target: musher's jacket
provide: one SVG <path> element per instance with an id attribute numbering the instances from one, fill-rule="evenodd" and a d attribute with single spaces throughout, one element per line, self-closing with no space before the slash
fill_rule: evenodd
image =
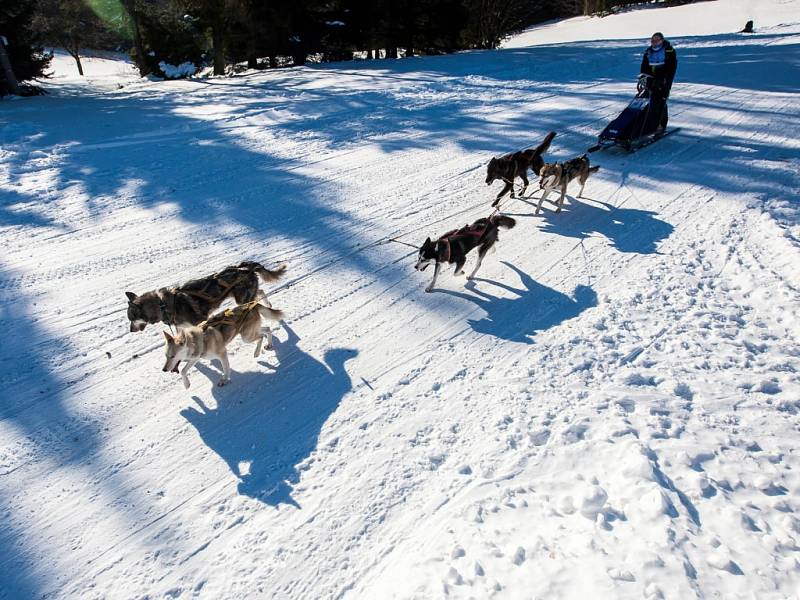
<path id="1" fill-rule="evenodd" d="M 643 56 L 640 68 L 640 73 L 650 75 L 654 77 L 655 86 L 663 90 L 668 94 L 673 82 L 677 67 L 677 58 L 676 53 L 669 41 L 664 40 L 659 49 L 648 47 Z"/>

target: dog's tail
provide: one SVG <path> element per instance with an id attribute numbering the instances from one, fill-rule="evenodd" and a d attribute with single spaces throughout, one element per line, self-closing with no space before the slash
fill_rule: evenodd
<path id="1" fill-rule="evenodd" d="M 257 262 L 251 261 L 245 261 L 240 264 L 238 268 L 243 269 L 247 269 L 258 274 L 261 279 L 265 282 L 271 282 L 280 279 L 283 275 L 287 268 L 287 264 L 283 263 L 278 266 L 273 270 L 266 269 L 264 266 Z"/>
<path id="2" fill-rule="evenodd" d="M 544 139 L 534 151 L 533 157 L 540 156 L 549 149 L 552 141 L 556 135 L 556 132 L 550 131 Z"/>
<path id="3" fill-rule="evenodd" d="M 497 227 L 510 230 L 516 225 L 516 221 L 512 218 L 505 215 L 500 214 L 496 214 L 490 218 L 490 222 Z"/>
<path id="4" fill-rule="evenodd" d="M 262 318 L 274 321 L 279 321 L 283 320 L 285 315 L 282 311 L 274 309 L 270 307 L 265 306 L 259 303 L 255 306 Z"/>

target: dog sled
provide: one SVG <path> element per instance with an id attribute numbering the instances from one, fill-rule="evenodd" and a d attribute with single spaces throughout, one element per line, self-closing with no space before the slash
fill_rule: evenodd
<path id="1" fill-rule="evenodd" d="M 612 147 L 621 147 L 630 153 L 676 132 L 679 128 L 667 129 L 660 128 L 663 112 L 667 106 L 666 100 L 660 101 L 653 97 L 653 78 L 648 75 L 642 75 L 637 84 L 637 94 L 621 114 L 606 127 L 599 136 L 596 144 L 587 150 L 593 152 Z"/>

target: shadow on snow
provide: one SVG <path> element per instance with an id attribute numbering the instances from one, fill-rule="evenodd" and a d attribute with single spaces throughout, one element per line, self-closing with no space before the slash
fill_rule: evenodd
<path id="1" fill-rule="evenodd" d="M 336 409 L 344 395 L 352 389 L 351 379 L 345 368 L 346 361 L 356 356 L 356 351 L 342 348 L 327 350 L 321 362 L 298 347 L 299 338 L 289 326 L 284 323 L 283 328 L 288 334 L 287 341 L 274 340 L 275 351 L 280 363 L 274 374 L 233 372 L 231 383 L 224 387 L 213 387 L 217 408 L 209 408 L 199 398 L 193 397 L 199 408 L 188 408 L 181 413 L 197 430 L 204 443 L 224 460 L 234 475 L 239 478 L 238 492 L 271 505 L 286 503 L 298 506 L 291 495 L 292 487 L 299 479 L 300 464 L 316 449 L 320 432 L 326 421 Z M 216 382 L 217 374 L 201 364 L 201 371 Z M 243 388 L 251 392 L 246 399 L 240 399 Z"/>

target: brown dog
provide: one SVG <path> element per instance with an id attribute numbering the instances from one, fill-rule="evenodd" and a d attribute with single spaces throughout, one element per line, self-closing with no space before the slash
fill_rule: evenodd
<path id="1" fill-rule="evenodd" d="M 599 166 L 590 167 L 589 156 L 585 154 L 580 157 L 569 160 L 562 163 L 555 163 L 545 164 L 540 171 L 540 188 L 544 190 L 537 207 L 536 214 L 540 212 L 543 202 L 552 190 L 560 187 L 561 193 L 556 212 L 561 212 L 568 184 L 574 179 L 578 179 L 581 184 L 581 188 L 578 197 L 582 197 L 586 182 L 590 174 L 599 171 Z"/>
<path id="2" fill-rule="evenodd" d="M 236 266 L 231 266 L 204 278 L 190 281 L 178 287 L 161 288 L 138 295 L 132 292 L 126 292 L 128 299 L 127 315 L 130 322 L 130 332 L 142 331 L 149 324 L 160 322 L 180 328 L 198 324 L 206 319 L 212 311 L 218 309 L 225 299 L 232 296 L 238 305 L 255 300 L 259 291 L 259 279 L 265 282 L 275 281 L 282 276 L 286 268 L 285 263 L 272 270 L 268 270 L 259 263 L 251 261 L 245 261 Z"/>
<path id="3" fill-rule="evenodd" d="M 512 198 L 516 197 L 512 186 L 516 177 L 520 177 L 523 181 L 522 196 L 529 184 L 526 171 L 530 168 L 537 177 L 544 163 L 542 156 L 547 150 L 557 133 L 551 131 L 545 138 L 540 145 L 535 148 L 517 152 L 499 157 L 492 158 L 487 167 L 486 183 L 490 185 L 494 180 L 499 179 L 505 182 L 505 185 L 491 205 L 496 206 L 504 195 L 510 190 Z"/>

